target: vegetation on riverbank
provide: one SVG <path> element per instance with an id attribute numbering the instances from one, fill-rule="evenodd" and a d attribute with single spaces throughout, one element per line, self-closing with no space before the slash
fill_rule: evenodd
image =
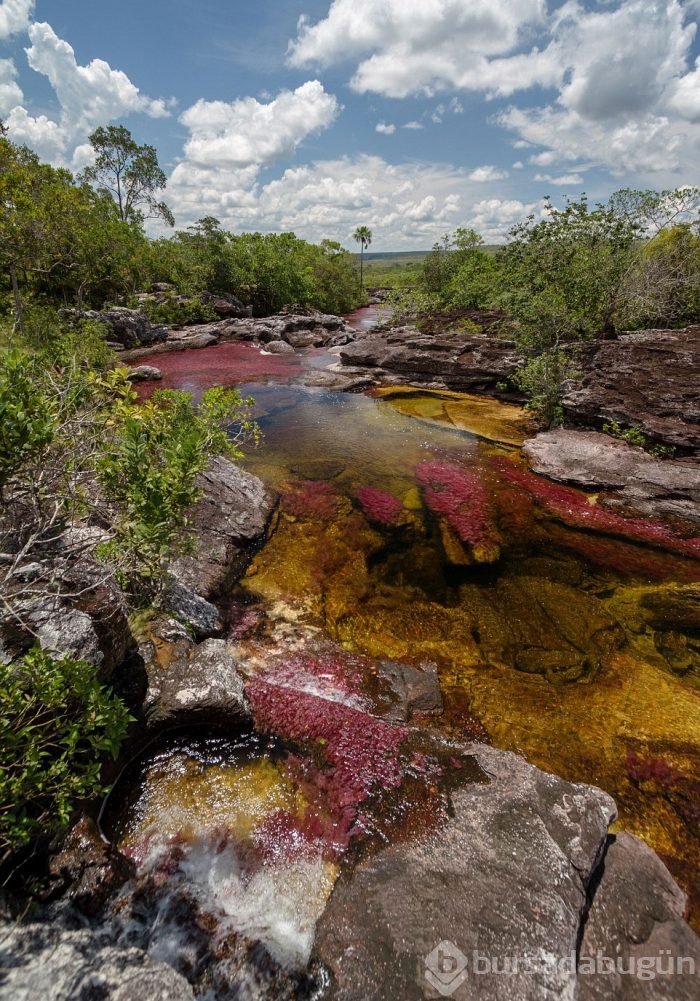
<path id="1" fill-rule="evenodd" d="M 514 338 L 528 361 L 513 380 L 548 426 L 560 421 L 559 397 L 562 384 L 576 374 L 575 345 L 583 341 L 614 336 L 617 330 L 650 327 L 679 327 L 700 320 L 700 188 L 686 188 L 663 192 L 620 190 L 607 203 L 590 207 L 585 196 L 558 209 L 546 198 L 541 217 L 531 216 L 511 229 L 509 241 L 494 253 L 474 230 L 460 229 L 446 236 L 424 258 L 417 283 L 410 290 L 399 292 L 396 301 L 396 317 L 416 320 L 458 310 L 502 310 L 501 331 Z"/>

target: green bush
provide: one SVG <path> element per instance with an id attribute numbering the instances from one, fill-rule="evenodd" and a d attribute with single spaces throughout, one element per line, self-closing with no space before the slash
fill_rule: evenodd
<path id="1" fill-rule="evenodd" d="M 195 481 L 213 455 L 241 456 L 240 442 L 258 440 L 261 432 L 251 417 L 252 398 L 243 399 L 237 390 L 215 387 L 204 393 L 197 407 L 193 407 L 191 394 L 169 390 L 157 390 L 146 404 L 138 404 L 127 399 L 110 420 L 109 444 L 97 465 L 98 478 L 113 509 L 113 539 L 100 548 L 99 555 L 113 564 L 120 584 L 139 603 L 152 603 L 166 582 L 166 568 L 169 561 L 188 547 L 190 509 L 201 494 Z"/>
<path id="2" fill-rule="evenodd" d="M 54 835 L 68 826 L 76 802 L 105 792 L 101 776 L 101 760 L 106 753 L 116 758 L 131 718 L 122 702 L 96 680 L 94 667 L 87 662 L 67 657 L 56 659 L 36 646 L 16 664 L 0 664 L 0 693 L 4 710 L 0 719 L 0 862 L 40 834 Z"/>

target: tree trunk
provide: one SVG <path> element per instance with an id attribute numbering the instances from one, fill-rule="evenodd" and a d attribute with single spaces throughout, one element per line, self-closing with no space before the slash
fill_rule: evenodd
<path id="1" fill-rule="evenodd" d="M 18 284 L 16 267 L 13 263 L 10 267 L 10 272 L 15 312 L 15 327 L 20 333 L 23 337 L 25 333 L 24 324 L 23 307 Z"/>

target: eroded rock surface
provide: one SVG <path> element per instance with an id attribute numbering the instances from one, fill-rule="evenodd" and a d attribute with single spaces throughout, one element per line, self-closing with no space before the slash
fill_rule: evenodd
<path id="1" fill-rule="evenodd" d="M 428 837 L 388 847 L 357 866 L 350 876 L 337 884 L 317 930 L 316 955 L 330 968 L 335 982 L 330 997 L 350 1001 L 436 998 L 447 993 L 432 986 L 425 970 L 439 977 L 442 968 L 436 951 L 443 942 L 457 948 L 467 961 L 459 989 L 455 986 L 453 997 L 489 999 L 557 999 L 574 996 L 575 957 L 581 925 L 588 907 L 587 889 L 605 847 L 608 826 L 616 814 L 614 803 L 604 792 L 589 786 L 573 785 L 536 769 L 514 755 L 481 747 L 474 749 L 476 759 L 491 779 L 490 783 L 469 785 L 453 793 L 453 816 Z M 475 972 L 475 953 L 487 960 L 529 956 L 540 968 L 533 974 L 522 972 L 508 976 Z M 454 982 L 455 969 L 447 959 L 442 965 L 443 987 Z M 558 959 L 568 959 L 568 966 L 556 967 Z"/>
<path id="2" fill-rule="evenodd" d="M 620 503 L 627 504 L 644 514 L 659 516 L 674 516 L 700 522 L 700 460 L 692 458 L 678 459 L 659 459 L 640 448 L 598 432 L 559 428 L 538 435 L 523 444 L 523 453 L 534 471 L 551 479 L 595 490 L 611 491 Z"/>
<path id="3" fill-rule="evenodd" d="M 246 548 L 263 534 L 276 502 L 276 497 L 259 478 L 243 470 L 223 457 L 214 457 L 199 478 L 198 483 L 204 493 L 193 510 L 192 521 L 197 540 L 197 550 L 194 555 L 181 557 L 172 563 L 170 570 L 179 584 L 207 600 L 215 597 L 237 568 L 242 571 Z"/>
<path id="4" fill-rule="evenodd" d="M 602 876 L 586 921 L 580 951 L 578 986 L 578 1001 L 657 1001 L 693 1001 L 697 996 L 700 967 L 700 940 L 685 922 L 685 897 L 662 862 L 645 843 L 623 831 L 610 840 L 602 867 Z M 605 973 L 592 973 L 599 955 L 612 959 Z"/>
<path id="5" fill-rule="evenodd" d="M 415 382 L 432 383 L 437 381 L 451 389 L 474 392 L 495 390 L 497 383 L 502 383 L 520 366 L 521 360 L 513 342 L 500 340 L 489 336 L 452 331 L 435 334 L 423 333 L 413 326 L 402 326 L 378 333 L 370 333 L 341 349 L 340 358 L 344 365 L 374 368 Z"/>
<path id="6" fill-rule="evenodd" d="M 595 342 L 585 346 L 581 351 L 579 366 L 585 373 L 582 379 L 564 395 L 563 404 L 566 416 L 577 423 L 597 428 L 612 418 L 624 425 L 639 427 L 651 440 L 697 452 L 700 448 L 700 324 L 680 330 L 647 330 L 623 335 L 618 340 Z"/>

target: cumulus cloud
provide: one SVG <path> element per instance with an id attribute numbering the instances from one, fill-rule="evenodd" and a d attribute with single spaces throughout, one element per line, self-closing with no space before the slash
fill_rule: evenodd
<path id="1" fill-rule="evenodd" d="M 536 86 L 551 89 L 550 101 L 525 109 L 522 100 L 512 109 L 494 113 L 493 120 L 518 133 L 523 146 L 534 145 L 550 157 L 537 165 L 579 166 L 578 161 L 591 159 L 613 173 L 673 171 L 694 160 L 700 151 L 700 135 L 685 125 L 700 125 L 700 61 L 691 67 L 687 61 L 697 30 L 698 0 L 571 0 L 558 5 L 531 0 L 332 0 L 326 16 L 314 23 L 303 18 L 288 50 L 288 61 L 295 66 L 353 61 L 351 85 L 357 92 L 373 92 L 396 98 L 458 90 L 481 91 L 489 99 L 512 97 Z M 449 105 L 447 100 L 432 111 L 432 121 L 441 122 Z"/>
<path id="2" fill-rule="evenodd" d="M 481 183 L 501 180 L 508 177 L 508 172 L 491 165 L 485 165 L 476 168 L 470 172 L 468 176 L 470 180 Z"/>
<path id="3" fill-rule="evenodd" d="M 466 171 L 439 164 L 392 164 L 379 156 L 361 155 L 289 167 L 279 177 L 262 184 L 254 166 L 246 172 L 179 165 L 168 184 L 168 199 L 181 227 L 207 214 L 215 215 L 226 226 L 235 230 L 292 231 L 314 242 L 327 237 L 349 243 L 358 223 L 368 224 L 373 232 L 373 245 L 393 248 L 430 247 L 446 233 L 461 225 L 483 225 L 486 239 L 502 239 L 516 212 L 516 203 L 493 201 L 490 208 L 478 200 L 483 189 L 469 179 Z M 478 220 L 469 207 L 474 199 L 480 205 Z"/>
<path id="4" fill-rule="evenodd" d="M 669 100 L 670 107 L 684 119 L 696 123 L 700 122 L 700 57 L 696 61 L 694 70 L 675 81 L 671 88 Z"/>
<path id="5" fill-rule="evenodd" d="M 251 165 L 261 166 L 293 153 L 297 146 L 308 136 L 331 125 L 340 110 L 336 97 L 327 93 L 319 81 L 313 80 L 305 83 L 293 91 L 284 91 L 267 103 L 248 97 L 231 102 L 199 100 L 181 115 L 180 120 L 190 131 L 190 136 L 185 145 L 185 164 L 207 169 L 215 167 L 245 168 Z"/>
<path id="6" fill-rule="evenodd" d="M 378 122 L 374 130 L 378 133 L 388 135 L 393 135 L 396 130 L 396 126 L 390 122 L 389 124 L 382 122 Z"/>
<path id="7" fill-rule="evenodd" d="M 402 128 L 410 130 L 420 130 L 424 128 L 423 124 L 419 121 L 415 120 L 411 120 L 403 125 Z"/>
<path id="8" fill-rule="evenodd" d="M 543 182 L 559 186 L 573 186 L 582 184 L 584 181 L 583 175 L 579 173 L 569 173 L 558 176 L 554 176 L 547 174 L 535 174 L 534 181 Z"/>
<path id="9" fill-rule="evenodd" d="M 546 0 L 333 0 L 326 17 L 314 24 L 304 17 L 300 20 L 296 39 L 289 43 L 288 60 L 292 66 L 327 65 L 350 58 L 360 60 L 351 84 L 359 92 L 373 91 L 394 97 L 404 97 L 412 93 L 433 93 L 446 87 L 479 87 L 479 76 L 492 58 L 510 53 L 527 33 L 545 22 Z"/>
<path id="10" fill-rule="evenodd" d="M 22 91 L 16 82 L 16 68 L 12 60 L 8 59 L 0 59 L 0 116 L 5 116 L 9 110 L 22 101 L 23 97 Z"/>
<path id="11" fill-rule="evenodd" d="M 334 96 L 327 93 L 318 81 L 308 81 L 293 91 L 283 91 L 266 103 L 250 97 L 230 102 L 200 100 L 181 115 L 180 122 L 189 129 L 190 135 L 184 146 L 184 158 L 176 167 L 169 180 L 168 195 L 178 215 L 190 221 L 211 214 L 238 228 L 247 220 L 255 218 L 259 197 L 257 179 L 262 168 L 291 155 L 307 137 L 331 125 L 339 113 L 339 104 Z"/>
<path id="12" fill-rule="evenodd" d="M 0 5 L 0 40 L 7 38 L 14 34 L 24 31 L 28 26 L 35 7 L 35 0 L 4 0 Z"/>
<path id="13" fill-rule="evenodd" d="M 44 115 L 35 117 L 19 104 L 9 110 L 7 123 L 15 140 L 29 144 L 47 159 L 55 161 L 65 157 L 71 146 L 83 139 L 98 125 L 118 119 L 132 112 L 141 112 L 153 117 L 163 117 L 169 114 L 166 102 L 144 96 L 123 71 L 112 69 L 105 60 L 95 59 L 85 66 L 78 65 L 72 45 L 57 36 L 48 23 L 35 23 L 28 27 L 30 46 L 25 50 L 30 68 L 47 77 L 55 92 L 61 109 L 57 122 Z"/>

